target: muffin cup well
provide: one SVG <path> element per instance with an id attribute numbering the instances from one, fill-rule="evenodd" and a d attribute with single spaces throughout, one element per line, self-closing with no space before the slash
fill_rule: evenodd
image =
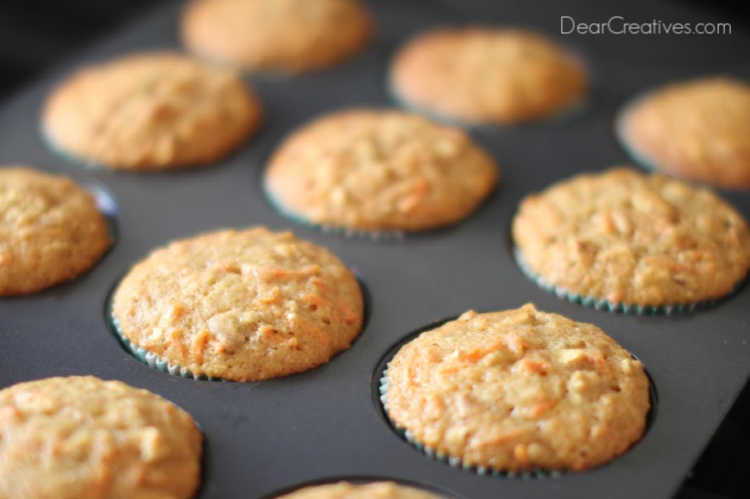
<path id="1" fill-rule="evenodd" d="M 565 469 L 553 469 L 535 468 L 530 470 L 508 471 L 485 466 L 478 466 L 468 465 L 462 462 L 461 458 L 437 451 L 419 442 L 410 431 L 397 425 L 390 417 L 387 409 L 388 371 L 391 362 L 402 347 L 423 333 L 435 329 L 448 322 L 457 319 L 456 315 L 429 324 L 420 328 L 404 337 L 389 348 L 376 366 L 372 382 L 373 401 L 380 412 L 385 422 L 400 438 L 408 443 L 421 454 L 435 460 L 449 465 L 454 468 L 459 468 L 483 476 L 490 476 L 502 478 L 527 480 L 536 479 L 556 479 L 572 473 L 582 473 L 590 470 L 576 472 Z M 641 436 L 631 444 L 630 449 L 644 439 L 652 426 L 658 410 L 658 394 L 654 380 L 648 370 L 644 366 L 644 372 L 648 380 L 649 402 L 649 409 L 646 415 L 645 424 Z M 595 469 L 606 466 L 620 456 L 615 456 L 611 461 L 600 464 L 590 469 Z M 637 356 L 629 352 L 632 358 L 640 360 Z"/>
<path id="2" fill-rule="evenodd" d="M 614 303 L 607 300 L 578 294 L 548 282 L 540 275 L 535 273 L 527 264 L 518 248 L 513 247 L 514 258 L 521 272 L 541 288 L 554 294 L 560 298 L 584 306 L 604 311 L 637 315 L 673 315 L 693 312 L 714 306 L 719 302 L 735 293 L 747 279 L 745 277 L 725 296 L 718 299 L 701 301 L 693 303 L 683 303 L 659 305 L 649 305 L 633 304 L 618 302 Z"/>

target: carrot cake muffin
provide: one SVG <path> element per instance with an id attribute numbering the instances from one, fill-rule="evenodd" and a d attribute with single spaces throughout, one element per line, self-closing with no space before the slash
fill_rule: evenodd
<path id="1" fill-rule="evenodd" d="M 455 320 L 422 334 L 402 347 L 388 365 L 384 380 L 384 404 L 388 417 L 414 441 L 435 453 L 448 456 L 452 463 L 501 471 L 534 470 L 582 470 L 603 464 L 625 452 L 643 434 L 649 409 L 649 381 L 640 362 L 594 325 L 576 322 L 559 315 L 539 311 L 530 303 L 518 309 L 480 314 L 470 310 Z"/>
<path id="2" fill-rule="evenodd" d="M 164 170 L 213 162 L 227 155 L 259 127 L 261 111 L 259 102 L 243 82 L 232 72 L 206 65 L 176 53 L 166 52 L 150 52 L 125 57 L 80 70 L 56 89 L 47 100 L 42 118 L 44 132 L 51 145 L 62 152 L 88 162 L 125 170 Z"/>
<path id="3" fill-rule="evenodd" d="M 68 178 L 39 172 L 26 167 L 0 167 L 0 296 L 31 293 L 74 278 L 94 265 L 111 245 L 112 241 L 106 220 L 99 210 L 91 194 Z"/>
<path id="4" fill-rule="evenodd" d="M 346 482 L 305 487 L 291 493 L 280 496 L 276 499 L 439 499 L 440 496 L 415 488 L 397 484 L 393 482 L 376 482 L 365 484 L 353 484 Z"/>
<path id="5" fill-rule="evenodd" d="M 265 184 L 268 194 L 283 211 L 314 224 L 363 230 L 423 230 L 452 224 L 468 216 L 493 189 L 499 177 L 499 170 L 492 157 L 473 142 L 466 133 L 457 128 L 437 125 L 419 116 L 395 110 L 355 109 L 326 115 L 292 134 L 272 156 L 266 173 Z"/>
<path id="6" fill-rule="evenodd" d="M 659 174 L 643 174 L 627 168 L 615 168 L 602 173 L 580 175 L 553 185 L 540 193 L 527 196 L 521 203 L 513 222 L 513 237 L 521 263 L 533 275 L 539 276 L 543 282 L 568 296 L 588 297 L 614 304 L 649 306 L 692 304 L 718 299 L 727 294 L 741 282 L 750 268 L 750 234 L 747 223 L 739 213 L 709 190 L 697 188 Z"/>
<path id="7" fill-rule="evenodd" d="M 618 121 L 618 133 L 623 144 L 634 156 L 657 169 L 679 177 L 716 185 L 728 189 L 750 189 L 750 84 L 741 80 L 725 77 L 713 77 L 672 84 L 649 93 L 625 108 Z"/>
<path id="8" fill-rule="evenodd" d="M 328 361 L 334 354 L 347 348 L 360 331 L 363 320 L 363 299 L 359 285 L 351 271 L 326 249 L 299 239 L 289 232 L 273 233 L 261 226 L 244 230 L 221 230 L 174 242 L 156 250 L 132 268 L 120 283 L 114 294 L 112 308 L 115 325 L 120 335 L 135 347 L 155 356 L 171 365 L 186 369 L 193 375 L 239 381 L 256 381 L 303 371 Z"/>
<path id="9" fill-rule="evenodd" d="M 202 446 L 202 437 L 190 415 L 170 402 L 146 390 L 134 388 L 118 381 L 104 381 L 91 376 L 75 376 L 50 378 L 17 384 L 0 391 L 0 498 L 46 499 L 161 498 L 187 499 L 193 496 L 199 486 Z"/>
<path id="10" fill-rule="evenodd" d="M 357 53 L 372 37 L 373 23 L 367 9 L 357 0 L 193 0 L 188 6 L 182 19 L 181 29 L 183 41 L 190 50 L 204 57 L 254 70 L 279 70 L 284 72 L 295 73 L 329 67 Z"/>
<path id="11" fill-rule="evenodd" d="M 417 36 L 398 51 L 391 65 L 390 76 L 391 87 L 396 96 L 407 104 L 447 117 L 469 122 L 496 123 L 514 123 L 532 120 L 557 114 L 582 102 L 587 94 L 587 77 L 581 62 L 563 48 L 540 34 L 528 30 L 474 26 L 462 28 L 439 28 Z"/>

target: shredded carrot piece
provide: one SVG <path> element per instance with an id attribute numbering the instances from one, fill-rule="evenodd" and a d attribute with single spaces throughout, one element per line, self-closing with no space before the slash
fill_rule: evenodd
<path id="1" fill-rule="evenodd" d="M 485 356 L 489 354 L 498 350 L 506 345 L 505 341 L 501 339 L 492 343 L 488 347 L 484 348 L 477 348 L 471 351 L 467 352 L 460 352 L 459 357 L 462 361 L 466 361 L 471 363 L 475 363 Z"/>
<path id="2" fill-rule="evenodd" d="M 547 366 L 542 362 L 526 358 L 521 361 L 520 367 L 530 372 L 539 374 L 543 376 L 547 374 Z"/>
<path id="3" fill-rule="evenodd" d="M 514 456 L 520 463 L 524 465 L 528 464 L 529 460 L 528 452 L 526 446 L 522 444 L 518 444 L 514 446 Z"/>
<path id="4" fill-rule="evenodd" d="M 198 362 L 202 362 L 205 349 L 207 343 L 212 337 L 211 333 L 207 331 L 203 331 L 199 333 L 193 341 L 192 346 L 193 353 L 196 358 Z"/>

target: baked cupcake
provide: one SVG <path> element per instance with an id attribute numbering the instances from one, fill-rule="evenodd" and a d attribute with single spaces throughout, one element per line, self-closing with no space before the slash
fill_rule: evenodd
<path id="1" fill-rule="evenodd" d="M 80 70 L 53 91 L 46 102 L 42 118 L 43 131 L 48 141 L 56 150 L 86 162 L 123 170 L 167 170 L 217 161 L 233 150 L 259 127 L 261 119 L 260 103 L 243 82 L 232 72 L 206 65 L 176 53 L 166 52 L 152 52 L 128 56 Z"/>
<path id="2" fill-rule="evenodd" d="M 0 296 L 17 295 L 35 292 L 74 278 L 90 268 L 100 259 L 112 243 L 107 222 L 90 193 L 66 177 L 39 172 L 26 167 L 9 166 L 0 168 Z"/>
<path id="3" fill-rule="evenodd" d="M 183 499 L 193 497 L 199 485 L 201 469 L 202 436 L 191 416 L 170 402 L 146 390 L 134 388 L 118 381 L 103 381 L 90 375 L 50 378 L 17 384 L 0 391 L 0 497 L 32 499 L 166 498 Z"/>
<path id="4" fill-rule="evenodd" d="M 289 232 L 273 233 L 263 227 L 242 230 L 221 230 L 174 242 L 156 250 L 132 268 L 119 284 L 113 296 L 112 311 L 115 328 L 128 347 L 140 358 L 155 367 L 188 377 L 204 377 L 238 381 L 257 381 L 304 371 L 326 362 L 336 353 L 346 349 L 361 330 L 363 319 L 363 297 L 358 283 L 351 271 L 326 249 L 299 239 Z"/>
<path id="5" fill-rule="evenodd" d="M 637 159 L 654 168 L 673 175 L 730 189 L 750 189 L 750 84 L 741 80 L 725 77 L 712 77 L 677 83 L 650 92 L 625 108 L 618 119 L 618 132 L 621 142 Z"/>
<path id="6" fill-rule="evenodd" d="M 297 73 L 329 67 L 353 55 L 362 49 L 372 36 L 373 24 L 368 10 L 357 0 L 193 0 L 188 6 L 182 19 L 181 32 L 184 44 L 193 52 L 210 59 L 253 70 L 274 70 L 291 73 Z"/>
<path id="7" fill-rule="evenodd" d="M 531 303 L 518 309 L 480 314 L 470 310 L 455 320 L 422 334 L 402 347 L 389 363 L 381 387 L 386 414 L 396 427 L 406 432 L 406 437 L 430 453 L 447 458 L 452 465 L 503 472 L 530 470 L 583 470 L 606 463 L 626 451 L 643 434 L 650 405 L 648 379 L 640 362 L 594 325 L 576 322 L 559 315 L 538 311 Z"/>
<path id="8" fill-rule="evenodd" d="M 529 30 L 472 26 L 461 28 L 440 28 L 416 36 L 397 52 L 390 69 L 390 86 L 395 95 L 408 105 L 446 117 L 473 123 L 493 123 L 508 124 L 529 121 L 560 114 L 582 103 L 587 93 L 587 77 L 582 64 L 575 56 L 542 35 Z"/>
<path id="9" fill-rule="evenodd" d="M 303 127 L 285 140 L 271 158 L 265 176 L 266 192 L 280 209 L 296 218 L 318 225 L 365 231 L 419 231 L 453 224 L 468 216 L 493 189 L 499 177 L 499 170 L 491 156 L 471 141 L 467 134 L 457 128 L 437 125 L 419 116 L 393 110 L 355 109 L 327 115 Z"/>
<path id="10" fill-rule="evenodd" d="M 393 499 L 438 499 L 441 497 L 415 488 L 397 484 L 393 482 L 375 482 L 364 484 L 354 484 L 346 482 L 311 486 L 305 487 L 294 492 L 277 497 L 277 499 Z"/>
<path id="11" fill-rule="evenodd" d="M 688 308 L 726 296 L 743 280 L 750 268 L 750 234 L 747 223 L 739 213 L 709 190 L 697 188 L 658 174 L 647 175 L 623 167 L 601 173 L 580 175 L 553 185 L 540 193 L 527 196 L 521 203 L 513 222 L 512 231 L 518 257 L 523 269 L 542 285 L 569 299 L 615 310 L 670 311 L 676 308 Z"/>

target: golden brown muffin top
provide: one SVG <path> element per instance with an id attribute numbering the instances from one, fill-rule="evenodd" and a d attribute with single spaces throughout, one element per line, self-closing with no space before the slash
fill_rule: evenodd
<path id="1" fill-rule="evenodd" d="M 713 77 L 672 84 L 651 92 L 626 109 L 620 122 L 622 138 L 632 151 L 658 169 L 674 175 L 731 189 L 750 189 L 750 84 L 741 80 L 725 77 Z"/>
<path id="2" fill-rule="evenodd" d="M 39 172 L 26 167 L 11 166 L 0 168 L 0 296 L 31 293 L 73 278 L 92 266 L 110 246 L 112 242 L 107 223 L 90 193 L 66 177 Z"/>
<path id="3" fill-rule="evenodd" d="M 750 268 L 750 234 L 747 223 L 739 213 L 713 193 L 658 174 L 643 174 L 627 168 L 616 168 L 601 173 L 579 175 L 551 186 L 542 192 L 528 196 L 522 201 L 513 223 L 514 242 L 527 266 L 547 282 L 573 293 L 617 303 L 644 305 L 667 305 L 693 303 L 719 298 L 731 291 L 745 276 Z"/>
<path id="4" fill-rule="evenodd" d="M 450 224 L 467 216 L 493 189 L 499 177 L 499 170 L 491 156 L 473 142 L 466 133 L 457 128 L 437 125 L 419 116 L 394 110 L 354 109 L 327 115 L 305 126 L 287 138 L 271 158 L 265 180 L 268 192 L 284 209 L 314 223 L 367 230 L 422 230 Z"/>
<path id="5" fill-rule="evenodd" d="M 174 242 L 156 250 L 132 268 L 120 283 L 113 297 L 113 315 L 122 334 L 135 344 L 171 363 L 189 369 L 193 374 L 239 381 L 256 381 L 306 370 L 325 362 L 336 353 L 347 348 L 360 331 L 363 319 L 363 299 L 359 285 L 351 271 L 327 249 L 299 239 L 289 232 L 273 233 L 261 227 L 242 230 L 221 230 Z"/>
<path id="6" fill-rule="evenodd" d="M 0 391 L 0 499 L 121 499 L 190 498 L 196 492 L 200 478 L 201 435 L 190 415 L 170 402 L 146 390 L 134 388 L 118 381 L 103 381 L 90 375 L 50 378 L 17 384 Z"/>
<path id="7" fill-rule="evenodd" d="M 397 95 L 408 103 L 447 116 L 470 122 L 512 123 L 531 120 L 553 114 L 581 100 L 587 90 L 587 78 L 581 63 L 569 53 L 540 34 L 527 30 L 473 26 L 462 28 L 439 28 L 417 36 L 399 50 L 392 63 L 390 76 L 392 88 Z"/>
<path id="8" fill-rule="evenodd" d="M 44 130 L 54 147 L 83 160 L 119 169 L 134 170 L 159 170 L 188 166 L 215 161 L 233 149 L 259 126 L 261 118 L 260 104 L 244 83 L 233 72 L 210 66 L 173 52 L 151 52 L 127 56 L 80 70 L 58 87 L 47 100 L 43 115 Z"/>
<path id="9" fill-rule="evenodd" d="M 436 499 L 440 497 L 422 490 L 397 484 L 392 482 L 376 482 L 365 484 L 353 484 L 346 482 L 338 482 L 340 483 L 313 486 L 309 486 L 279 497 L 276 499 Z"/>
<path id="10" fill-rule="evenodd" d="M 368 10 L 357 0 L 194 0 L 187 8 L 182 21 L 182 35 L 184 42 L 193 52 L 214 60 L 225 62 L 251 69 L 264 69 L 279 70 L 294 73 L 325 68 L 351 56 L 362 48 L 372 36 L 373 24 Z"/>
<path id="11" fill-rule="evenodd" d="M 458 458 L 465 465 L 486 467 L 498 470 L 561 469 L 582 470 L 607 462 L 622 453 L 642 436 L 649 407 L 649 382 L 640 362 L 594 325 L 576 322 L 559 315 L 539 311 L 530 303 L 518 309 L 480 314 L 468 311 L 455 320 L 422 334 L 402 347 L 389 364 L 386 374 L 385 408 L 390 419 L 399 427 L 409 431 L 414 439 L 435 452 Z"/>

